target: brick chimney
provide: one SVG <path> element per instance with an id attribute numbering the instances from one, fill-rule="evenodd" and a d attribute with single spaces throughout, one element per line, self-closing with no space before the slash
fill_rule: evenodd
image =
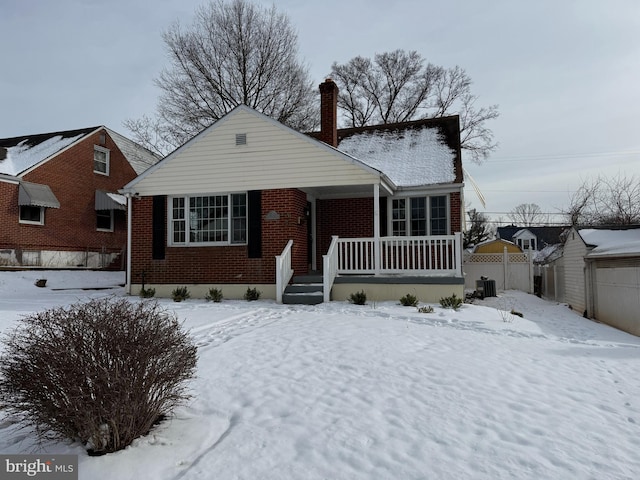
<path id="1" fill-rule="evenodd" d="M 319 139 L 324 142 L 336 148 L 338 141 L 337 132 L 337 111 L 338 89 L 337 84 L 329 78 L 319 85 L 321 97 L 321 126 Z"/>

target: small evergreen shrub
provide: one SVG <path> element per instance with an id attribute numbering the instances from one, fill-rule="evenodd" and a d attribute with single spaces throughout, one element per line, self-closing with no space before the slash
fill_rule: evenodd
<path id="1" fill-rule="evenodd" d="M 172 292 L 172 298 L 174 302 L 180 302 L 182 301 L 190 298 L 190 294 L 187 287 L 183 286 L 184 287 L 179 287 L 175 288 Z"/>
<path id="2" fill-rule="evenodd" d="M 154 288 L 144 288 L 144 287 L 140 289 L 139 296 L 142 298 L 152 298 L 154 297 L 156 292 Z"/>
<path id="3" fill-rule="evenodd" d="M 462 298 L 457 297 L 455 293 L 449 297 L 444 297 L 440 299 L 440 304 L 442 308 L 457 310 L 462 306 L 463 302 Z"/>
<path id="4" fill-rule="evenodd" d="M 367 298 L 366 294 L 363 290 L 358 292 L 350 294 L 349 301 L 349 302 L 354 304 L 357 305 L 365 305 L 366 303 Z"/>
<path id="5" fill-rule="evenodd" d="M 65 439 L 82 442 L 90 454 L 102 454 L 124 449 L 136 438 L 148 433 L 153 426 L 189 397 L 185 383 L 195 376 L 198 351 L 173 314 L 161 309 L 156 301 L 130 303 L 127 299 L 111 297 L 51 309 L 24 317 L 20 320 L 16 329 L 7 333 L 2 340 L 3 348 L 0 357 L 0 407 L 20 419 L 24 427 L 35 427 L 41 439 Z"/>
<path id="6" fill-rule="evenodd" d="M 248 287 L 247 290 L 244 295 L 244 299 L 248 301 L 255 301 L 259 300 L 260 297 L 262 292 L 258 290 L 255 287 L 253 288 Z"/>
<path id="7" fill-rule="evenodd" d="M 210 288 L 208 292 L 204 298 L 208 301 L 214 301 L 212 302 L 218 303 L 222 301 L 223 297 L 222 290 L 220 289 L 214 288 Z"/>
<path id="8" fill-rule="evenodd" d="M 515 316 L 519 316 L 519 317 L 523 318 L 523 313 L 517 311 L 516 312 L 513 308 L 510 313 Z"/>
<path id="9" fill-rule="evenodd" d="M 417 307 L 419 302 L 418 298 L 414 295 L 413 295 L 409 293 L 399 299 L 402 306 L 408 306 Z"/>
<path id="10" fill-rule="evenodd" d="M 427 306 L 419 307 L 418 310 L 419 313 L 426 313 L 424 314 L 432 313 L 434 312 L 434 308 L 430 305 Z"/>

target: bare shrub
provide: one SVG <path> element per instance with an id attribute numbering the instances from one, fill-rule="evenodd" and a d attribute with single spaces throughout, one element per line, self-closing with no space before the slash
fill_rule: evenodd
<path id="1" fill-rule="evenodd" d="M 185 382 L 194 376 L 197 358 L 195 347 L 174 316 L 159 307 L 156 301 L 131 303 L 125 299 L 106 298 L 52 309 L 23 318 L 16 329 L 3 338 L 5 348 L 0 360 L 0 406 L 19 416 L 25 426 L 34 426 L 43 438 L 65 438 L 82 442 L 90 453 L 109 453 L 125 448 L 136 438 L 147 433 L 155 423 L 188 398 Z"/>

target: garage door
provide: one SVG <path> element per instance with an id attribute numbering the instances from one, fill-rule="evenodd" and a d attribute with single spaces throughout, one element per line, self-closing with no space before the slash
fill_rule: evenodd
<path id="1" fill-rule="evenodd" d="M 632 259 L 604 260 L 595 261 L 595 274 L 593 280 L 593 284 L 595 296 L 595 316 L 597 320 L 636 335 L 640 335 L 640 258 Z"/>

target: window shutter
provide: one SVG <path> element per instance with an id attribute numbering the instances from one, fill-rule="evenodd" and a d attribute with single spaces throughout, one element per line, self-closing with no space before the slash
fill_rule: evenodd
<path id="1" fill-rule="evenodd" d="M 152 259 L 157 260 L 161 260 L 165 259 L 166 233 L 166 196 L 159 195 L 153 197 L 152 212 Z"/>
<path id="2" fill-rule="evenodd" d="M 388 235 L 387 222 L 387 197 L 380 197 L 379 200 L 380 224 L 380 236 L 383 237 Z"/>
<path id="3" fill-rule="evenodd" d="M 262 258 L 262 229 L 261 200 L 261 191 L 248 191 L 248 258 Z"/>

